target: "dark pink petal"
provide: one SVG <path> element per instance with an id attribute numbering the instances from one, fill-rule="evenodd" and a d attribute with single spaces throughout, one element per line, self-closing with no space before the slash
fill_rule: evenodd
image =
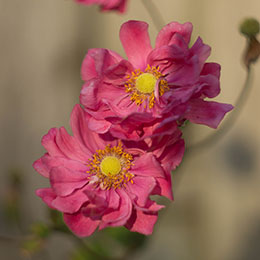
<path id="1" fill-rule="evenodd" d="M 103 215 L 102 220 L 102 221 L 100 224 L 100 229 L 102 229 L 108 226 L 121 226 L 125 224 L 129 218 L 131 214 L 132 210 L 132 203 L 127 193 L 122 189 L 117 189 L 117 191 L 116 191 L 120 197 L 120 202 L 119 209 L 117 210 L 115 210 Z"/>
<path id="2" fill-rule="evenodd" d="M 40 197 L 50 208 L 56 209 L 56 208 L 52 206 L 52 201 L 57 197 L 53 190 L 50 188 L 44 188 L 36 190 L 36 195 Z"/>
<path id="3" fill-rule="evenodd" d="M 125 226 L 127 228 L 131 231 L 141 233 L 145 235 L 151 235 L 153 231 L 154 225 L 156 223 L 157 219 L 158 213 L 144 212 L 140 210 L 133 210 L 131 217 Z"/>
<path id="4" fill-rule="evenodd" d="M 159 159 L 163 167 L 167 173 L 175 169 L 181 162 L 184 154 L 185 148 L 184 140 L 182 139 L 181 139 L 175 143 L 170 145 L 166 147 L 164 151 L 161 155 Z"/>
<path id="5" fill-rule="evenodd" d="M 172 175 L 168 174 L 167 178 L 156 178 L 157 184 L 155 188 L 152 193 L 154 195 L 158 195 L 166 197 L 171 200 L 173 200 L 172 184 L 171 180 L 171 176 Z"/>
<path id="6" fill-rule="evenodd" d="M 89 218 L 85 216 L 80 212 L 73 214 L 64 214 L 63 219 L 64 217 L 64 222 L 66 223 L 73 233 L 80 237 L 86 237 L 91 235 L 96 229 L 99 223 L 99 221 L 97 220 L 92 220 Z"/>
<path id="7" fill-rule="evenodd" d="M 141 156 L 134 161 L 134 165 L 135 166 L 131 167 L 131 173 L 138 176 L 153 177 L 164 177 L 164 173 L 162 168 L 160 164 L 153 155 L 152 153 L 145 153 L 145 154 Z"/>
<path id="8" fill-rule="evenodd" d="M 196 100 L 191 100 L 189 103 L 189 109 L 184 116 L 186 118 L 192 122 L 192 123 L 203 124 L 213 128 L 217 128 L 219 124 L 227 112 L 228 112 L 233 109 L 233 106 L 229 104 L 225 104 L 216 102 L 211 102 L 205 101 L 198 99 L 194 99 Z"/>
<path id="9" fill-rule="evenodd" d="M 88 174 L 86 173 L 73 170 L 60 166 L 61 167 L 56 167 L 51 170 L 50 175 L 50 182 L 55 193 L 59 196 L 65 196 L 69 195 L 77 189 L 78 189 L 84 186 L 88 181 Z"/>
<path id="10" fill-rule="evenodd" d="M 52 202 L 52 206 L 58 210 L 65 213 L 69 213 L 72 214 L 78 211 L 84 203 L 88 202 L 88 198 L 84 192 L 82 191 L 84 190 L 77 190 L 72 194 L 65 197 L 59 197 L 55 198 Z"/>
<path id="11" fill-rule="evenodd" d="M 172 71 L 166 78 L 169 83 L 171 84 L 183 86 L 183 85 L 194 84 L 199 78 L 200 73 L 201 69 L 199 65 L 199 63 L 198 56 L 193 56 L 191 59 L 187 60 L 185 64 L 183 64 L 183 66 L 176 71 Z"/>
<path id="12" fill-rule="evenodd" d="M 58 146 L 63 153 L 69 158 L 73 160 L 79 161 L 83 163 L 86 163 L 89 158 L 90 155 L 88 150 L 82 145 L 80 144 L 74 136 L 70 136 L 67 132 L 64 127 L 61 127 L 57 133 L 56 140 Z"/>
<path id="13" fill-rule="evenodd" d="M 125 23 L 121 26 L 120 33 L 120 39 L 129 60 L 137 70 L 138 69 L 144 70 L 146 68 L 147 62 L 146 64 L 147 57 L 150 52 L 152 49 L 148 32 L 148 24 L 144 22 L 136 21 L 131 20 Z"/>
<path id="14" fill-rule="evenodd" d="M 200 37 L 198 37 L 198 38 L 190 50 L 190 55 L 197 55 L 198 57 L 199 62 L 200 70 L 202 69 L 205 62 L 209 56 L 211 51 L 211 47 L 205 44 L 204 44 Z"/>
<path id="15" fill-rule="evenodd" d="M 147 177 L 137 176 L 133 178 L 133 184 L 132 184 L 129 182 L 128 181 L 127 187 L 127 191 L 129 195 L 132 199 L 134 199 L 138 206 L 143 207 L 145 206 L 148 199 L 156 184 L 155 178 L 146 176 Z M 149 167 L 149 166 L 150 165 L 146 166 Z"/>
<path id="16" fill-rule="evenodd" d="M 45 135 L 44 135 L 41 141 L 41 142 L 43 146 L 51 156 L 64 157 L 64 155 L 63 153 L 57 145 L 56 141 L 56 137 L 59 130 L 58 128 L 53 128 L 49 130 L 49 132 Z"/>
<path id="17" fill-rule="evenodd" d="M 185 39 L 186 43 L 189 43 L 192 31 L 192 25 L 193 24 L 189 23 L 180 24 L 176 22 L 172 22 L 165 26 L 159 33 L 156 39 L 156 43 L 155 48 L 158 48 L 164 45 L 169 45 L 176 44 L 176 42 L 174 40 L 174 36 L 177 32 L 179 34 Z"/>
<path id="18" fill-rule="evenodd" d="M 89 150 L 89 154 L 90 156 L 94 153 L 95 153 L 97 149 L 104 149 L 105 147 L 105 143 L 99 136 L 99 135 L 92 131 L 88 128 L 88 123 L 90 119 L 90 115 L 89 115 L 85 112 L 83 110 L 80 106 L 81 105 L 75 105 L 71 115 L 71 119 L 70 121 L 71 127 L 75 137 L 78 140 L 88 149 L 85 150 Z"/>

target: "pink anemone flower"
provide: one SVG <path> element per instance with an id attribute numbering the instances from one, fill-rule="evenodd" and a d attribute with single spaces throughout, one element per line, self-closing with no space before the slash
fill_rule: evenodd
<path id="1" fill-rule="evenodd" d="M 219 79 L 220 75 L 220 65 L 216 63 L 205 63 L 210 54 L 210 47 L 202 42 L 201 38 L 197 39 L 190 49 L 189 44 L 192 31 L 192 23 L 181 24 L 173 22 L 165 26 L 159 33 L 156 39 L 155 48 L 151 47 L 148 31 L 148 24 L 140 21 L 128 21 L 121 26 L 120 33 L 120 39 L 129 60 L 124 59 L 116 53 L 107 49 L 90 49 L 83 61 L 81 72 L 82 78 L 85 82 L 81 91 L 80 100 L 87 112 L 91 114 L 93 118 L 90 124 L 90 128 L 97 132 L 102 133 L 109 131 L 114 137 L 137 140 L 149 131 L 143 131 L 156 124 L 160 127 L 171 122 L 181 123 L 188 120 L 194 123 L 203 124 L 216 129 L 226 113 L 232 109 L 232 105 L 219 103 L 212 101 L 206 101 L 205 98 L 214 98 L 220 93 Z"/>
<path id="2" fill-rule="evenodd" d="M 152 233 L 154 225 L 157 220 L 158 211 L 163 207 L 150 199 L 150 195 L 161 195 L 173 199 L 172 195 L 170 171 L 180 164 L 184 150 L 184 143 L 177 130 L 175 137 L 168 138 L 165 142 L 161 139 L 163 146 L 158 144 L 159 140 L 153 139 L 154 144 L 120 141 L 108 135 L 99 135 L 88 128 L 89 115 L 77 104 L 73 110 L 71 117 L 71 125 L 74 136 L 70 136 L 63 127 L 59 128 L 52 128 L 42 139 L 42 144 L 47 151 L 41 158 L 35 161 L 33 165 L 35 170 L 50 181 L 50 187 L 36 190 L 36 194 L 50 207 L 64 213 L 64 221 L 77 236 L 83 237 L 91 235 L 97 228 L 102 229 L 106 227 L 124 226 L 130 230 L 148 235 Z M 153 145 L 159 149 L 151 149 Z M 145 147 L 151 150 L 145 152 Z"/>
<path id="3" fill-rule="evenodd" d="M 78 3 L 86 5 L 94 5 L 92 4 L 100 5 L 101 10 L 104 11 L 114 10 L 120 12 L 120 13 L 124 13 L 126 10 L 126 8 L 127 0 L 74 0 Z"/>

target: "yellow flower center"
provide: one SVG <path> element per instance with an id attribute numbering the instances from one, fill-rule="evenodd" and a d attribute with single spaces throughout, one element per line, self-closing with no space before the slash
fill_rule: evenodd
<path id="1" fill-rule="evenodd" d="M 146 107 L 153 108 L 155 101 L 155 96 L 154 92 L 157 81 L 159 81 L 158 86 L 159 96 L 162 96 L 165 92 L 169 90 L 168 83 L 164 78 L 165 76 L 160 72 L 158 67 L 151 67 L 148 65 L 144 72 L 140 70 L 136 70 L 132 72 L 132 74 L 127 76 L 128 79 L 125 84 L 125 91 L 130 94 L 130 99 L 136 103 L 137 106 L 142 104 Z"/>
<path id="2" fill-rule="evenodd" d="M 116 146 L 110 147 L 112 146 L 108 145 L 102 150 L 98 150 L 93 154 L 91 159 L 88 160 L 90 161 L 88 164 L 90 170 L 86 172 L 89 174 L 89 183 L 94 184 L 102 189 L 106 189 L 108 190 L 112 188 L 116 189 L 126 185 L 127 182 L 133 183 L 133 179 L 134 175 L 128 172 L 132 165 L 133 158 L 131 154 L 125 152 L 122 146 L 121 142 Z"/>
<path id="3" fill-rule="evenodd" d="M 120 161 L 117 157 L 113 156 L 106 156 L 101 162 L 100 166 L 101 172 L 107 176 L 109 176 L 109 174 L 113 175 L 117 175 L 121 170 L 121 165 Z"/>
<path id="4" fill-rule="evenodd" d="M 154 90 L 157 80 L 157 79 L 153 74 L 149 73 L 144 73 L 137 77 L 136 82 L 136 88 L 142 93 L 147 94 L 151 94 Z"/>

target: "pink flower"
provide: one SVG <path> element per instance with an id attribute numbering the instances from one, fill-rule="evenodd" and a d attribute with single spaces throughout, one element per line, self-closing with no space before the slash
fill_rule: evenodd
<path id="1" fill-rule="evenodd" d="M 173 22 L 165 26 L 159 33 L 156 39 L 155 48 L 151 47 L 148 31 L 148 24 L 140 21 L 128 21 L 121 26 L 120 39 L 125 50 L 128 60 L 123 59 L 120 55 L 110 50 L 104 49 L 90 49 L 83 62 L 81 73 L 85 83 L 81 91 L 80 100 L 86 111 L 94 117 L 90 125 L 91 129 L 100 133 L 104 133 L 108 131 L 118 138 L 133 139 L 137 140 L 148 132 L 148 128 L 156 124 L 160 127 L 171 122 L 181 122 L 188 120 L 194 123 L 203 124 L 216 129 L 226 113 L 232 109 L 232 105 L 203 100 L 207 98 L 214 98 L 220 93 L 219 79 L 220 75 L 220 65 L 216 63 L 205 63 L 210 54 L 210 47 L 205 45 L 199 37 L 190 49 L 189 45 L 192 29 L 192 23 L 181 24 Z"/>
<path id="2" fill-rule="evenodd" d="M 115 10 L 121 13 L 124 13 L 126 9 L 126 6 L 127 0 L 74 0 L 77 2 L 81 4 L 88 5 L 96 4 L 101 6 L 100 7 L 102 11 Z"/>
<path id="3" fill-rule="evenodd" d="M 142 233 L 147 235 L 152 233 L 154 225 L 157 219 L 158 212 L 163 206 L 152 201 L 149 196 L 153 194 L 166 196 L 172 200 L 171 180 L 170 171 L 176 167 L 181 162 L 184 150 L 184 143 L 180 136 L 180 131 L 176 128 L 175 134 L 162 137 L 156 136 L 148 141 L 137 142 L 123 141 L 112 138 L 109 134 L 99 135 L 89 129 L 88 124 L 91 118 L 80 106 L 76 104 L 71 116 L 71 125 L 74 136 L 70 136 L 64 128 L 52 128 L 42 139 L 42 144 L 47 151 L 44 155 L 33 164 L 36 171 L 50 180 L 50 188 L 39 189 L 36 193 L 48 206 L 64 213 L 64 221 L 76 235 L 82 237 L 91 235 L 98 226 L 100 230 L 109 226 L 124 226 L 130 230 Z"/>

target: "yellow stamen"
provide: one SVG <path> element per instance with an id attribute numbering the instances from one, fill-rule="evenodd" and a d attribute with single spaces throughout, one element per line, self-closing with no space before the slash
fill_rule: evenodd
<path id="1" fill-rule="evenodd" d="M 102 150 L 97 150 L 95 154 L 94 153 L 88 165 L 90 169 L 86 172 L 90 174 L 89 178 L 90 182 L 95 184 L 98 188 L 98 186 L 102 189 L 106 189 L 108 190 L 112 188 L 116 189 L 126 185 L 129 182 L 133 184 L 133 179 L 134 175 L 128 172 L 128 171 L 133 164 L 132 162 L 133 158 L 131 154 L 124 152 L 121 142 L 116 146 L 110 147 L 112 146 L 108 145 Z"/>
<path id="2" fill-rule="evenodd" d="M 157 81 L 158 81 L 159 95 L 162 96 L 165 92 L 169 90 L 168 84 L 166 80 L 164 79 L 164 75 L 160 72 L 158 67 L 150 67 L 150 65 L 149 64 L 143 73 L 141 70 L 136 70 L 133 72 L 127 77 L 128 79 L 125 85 L 126 91 L 126 92 L 131 93 L 131 95 L 130 99 L 136 103 L 136 105 L 140 105 L 144 103 L 145 102 L 144 106 L 148 105 L 150 109 L 154 106 L 155 101 L 155 97 L 154 92 Z"/>
<path id="3" fill-rule="evenodd" d="M 107 176 L 110 174 L 113 175 L 117 175 L 121 170 L 121 166 L 120 162 L 118 158 L 114 156 L 106 156 L 101 162 L 100 166 L 101 172 Z"/>

